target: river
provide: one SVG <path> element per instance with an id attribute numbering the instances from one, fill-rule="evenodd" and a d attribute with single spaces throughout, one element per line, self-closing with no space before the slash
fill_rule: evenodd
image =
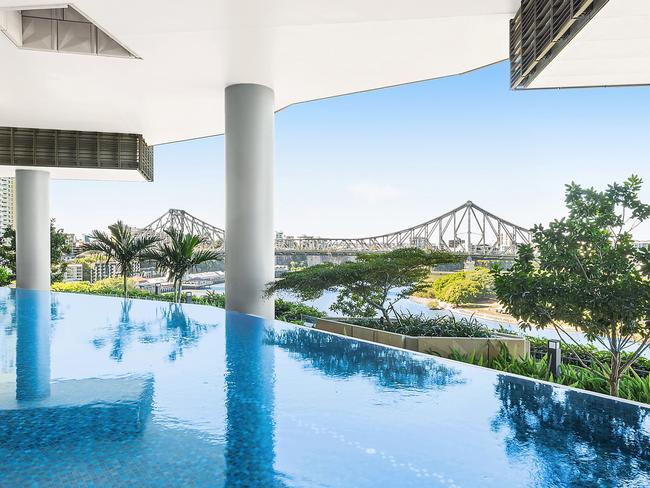
<path id="1" fill-rule="evenodd" d="M 464 317 L 470 317 L 470 315 L 455 311 L 445 310 L 432 310 L 424 305 L 408 299 L 402 299 L 397 302 L 396 307 L 400 312 L 409 312 L 413 314 L 421 314 L 432 317 L 451 314 L 459 318 Z M 326 292 L 319 299 L 311 301 L 303 302 L 329 315 L 335 314 L 329 308 L 334 302 L 336 298 L 336 293 L 332 292 Z M 478 322 L 491 329 L 496 330 L 502 328 L 515 332 L 521 332 L 517 325 L 490 319 L 475 317 Z M 541 330 L 533 330 L 527 332 L 527 334 L 532 336 L 549 339 L 558 339 L 558 335 L 556 331 L 551 329 Z M 583 334 L 579 332 L 571 332 L 571 336 L 579 343 L 587 343 L 589 342 Z M 226 285 L 222 283 L 211 286 L 210 289 L 220 293 L 224 293 Z M 289 294 L 284 293 L 279 296 L 285 300 L 297 301 L 301 301 L 295 297 Z M 395 293 L 392 294 L 394 299 Z"/>

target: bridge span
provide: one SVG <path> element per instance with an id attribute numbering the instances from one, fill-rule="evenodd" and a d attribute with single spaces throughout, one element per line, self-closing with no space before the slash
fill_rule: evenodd
<path id="1" fill-rule="evenodd" d="M 287 236 L 278 232 L 275 243 L 276 255 L 299 255 L 350 256 L 364 252 L 385 252 L 400 248 L 411 247 L 439 250 L 469 255 L 479 259 L 513 259 L 519 246 L 530 242 L 530 230 L 501 218 L 469 201 L 462 205 L 421 224 L 394 232 L 369 237 L 349 238 L 332 238 L 308 236 Z M 172 228 L 204 237 L 210 247 L 224 251 L 225 230 L 197 218 L 183 210 L 171 209 L 166 213 L 143 228 L 143 230 L 159 234 L 165 229 Z"/>

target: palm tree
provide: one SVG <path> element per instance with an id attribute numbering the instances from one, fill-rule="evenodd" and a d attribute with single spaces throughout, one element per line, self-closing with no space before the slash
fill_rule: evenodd
<path id="1" fill-rule="evenodd" d="M 198 235 L 184 233 L 174 229 L 166 229 L 165 232 L 169 238 L 161 242 L 159 246 L 147 254 L 147 258 L 155 261 L 159 271 L 167 274 L 174 287 L 174 300 L 180 303 L 182 282 L 184 277 L 189 270 L 205 262 L 221 259 L 220 255 L 217 251 L 206 249 L 201 249 L 197 248 L 206 240 Z"/>
<path id="2" fill-rule="evenodd" d="M 109 233 L 97 230 L 94 230 L 91 234 L 92 241 L 84 245 L 84 251 L 93 251 L 101 253 L 106 256 L 108 262 L 112 259 L 118 263 L 120 267 L 123 280 L 123 294 L 126 299 L 128 295 L 127 279 L 133 272 L 133 266 L 137 259 L 144 258 L 146 253 L 161 239 L 152 235 L 134 233 L 131 228 L 119 220 L 118 222 L 109 226 Z"/>

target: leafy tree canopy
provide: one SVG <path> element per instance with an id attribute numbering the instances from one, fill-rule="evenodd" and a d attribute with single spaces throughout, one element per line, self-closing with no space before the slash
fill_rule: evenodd
<path id="1" fill-rule="evenodd" d="M 145 258 L 155 261 L 158 269 L 168 275 L 168 279 L 173 282 L 175 301 L 180 303 L 182 284 L 184 277 L 191 269 L 203 263 L 221 259 L 221 255 L 217 251 L 200 247 L 204 242 L 203 238 L 197 235 L 183 233 L 174 229 L 166 229 L 167 239 L 159 243 L 159 245 L 143 254 Z"/>
<path id="2" fill-rule="evenodd" d="M 509 271 L 495 270 L 495 288 L 499 299 L 510 313 L 523 322 L 524 329 L 533 326 L 537 328 L 554 327 L 565 341 L 572 342 L 572 337 L 565 331 L 565 325 L 569 324 L 583 332 L 589 340 L 598 342 L 613 355 L 610 365 L 595 364 L 609 376 L 611 394 L 617 395 L 620 377 L 650 345 L 650 250 L 636 248 L 631 231 L 650 217 L 650 205 L 642 203 L 639 198 L 642 182 L 640 178 L 633 176 L 622 184 L 612 184 L 604 192 L 582 187 L 574 183 L 566 186 L 566 201 L 568 217 L 551 222 L 547 228 L 539 225 L 532 230 L 532 245 L 521 246 L 514 267 Z M 636 351 L 626 360 L 621 362 L 621 352 L 630 348 Z"/>
<path id="3" fill-rule="evenodd" d="M 0 266 L 0 286 L 6 286 L 10 284 L 11 282 L 11 273 L 9 269 L 3 266 Z"/>
<path id="4" fill-rule="evenodd" d="M 72 252 L 72 250 L 67 242 L 64 230 L 55 226 L 55 219 L 51 219 L 50 224 L 50 236 L 51 276 L 51 281 L 56 282 L 62 280 L 67 266 L 63 258 Z M 10 274 L 10 280 L 15 279 L 16 267 L 16 231 L 11 228 L 6 228 L 0 241 L 0 265 L 8 269 Z"/>
<path id="5" fill-rule="evenodd" d="M 437 279 L 426 289 L 420 294 L 426 297 L 433 297 L 443 301 L 458 305 L 471 302 L 478 299 L 487 297 L 493 294 L 493 290 L 494 280 L 489 269 L 480 267 L 473 270 L 465 271 L 461 271 L 443 276 Z"/>
<path id="6" fill-rule="evenodd" d="M 91 235 L 91 242 L 84 245 L 84 251 L 100 253 L 104 255 L 107 262 L 112 259 L 119 264 L 123 280 L 123 293 L 124 297 L 128 297 L 128 285 L 127 281 L 128 277 L 132 275 L 135 262 L 142 257 L 159 241 L 158 237 L 146 234 L 136 233 L 128 226 L 120 221 L 108 227 L 109 231 L 108 233 L 94 229 Z"/>
<path id="7" fill-rule="evenodd" d="M 326 291 L 338 292 L 336 301 L 330 308 L 346 315 L 373 316 L 378 313 L 389 323 L 394 319 L 401 319 L 394 306 L 397 301 L 413 293 L 423 287 L 422 281 L 430 272 L 431 267 L 441 263 L 461 262 L 464 256 L 443 252 L 422 250 L 415 248 L 406 248 L 383 253 L 369 253 L 359 254 L 356 260 L 339 264 L 327 263 L 288 273 L 283 277 L 268 285 L 266 292 L 267 297 L 279 291 L 291 292 L 303 300 L 311 300 L 319 298 Z"/>

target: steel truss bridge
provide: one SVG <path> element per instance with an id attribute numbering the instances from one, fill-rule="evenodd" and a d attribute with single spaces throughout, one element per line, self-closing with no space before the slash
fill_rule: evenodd
<path id="1" fill-rule="evenodd" d="M 195 217 L 183 210 L 175 209 L 170 209 L 163 215 L 140 230 L 146 232 L 155 234 L 164 238 L 164 231 L 171 229 L 177 230 L 183 233 L 188 233 L 200 236 L 204 239 L 204 243 L 209 247 L 217 250 L 224 251 L 225 241 L 225 230 L 221 229 Z"/>
<path id="2" fill-rule="evenodd" d="M 445 251 L 467 255 L 480 259 L 513 259 L 520 245 L 530 243 L 530 230 L 507 221 L 483 209 L 472 202 L 468 202 L 440 216 L 418 225 L 395 232 L 370 237 L 356 238 L 328 238 L 304 236 L 295 237 L 279 235 L 276 239 L 276 255 L 331 255 L 348 256 L 363 252 L 384 252 L 400 248 L 411 247 Z M 204 237 L 207 246 L 224 251 L 225 231 L 193 216 L 182 210 L 170 209 L 167 213 L 146 226 L 143 230 L 161 235 L 164 229 L 172 228 Z"/>

